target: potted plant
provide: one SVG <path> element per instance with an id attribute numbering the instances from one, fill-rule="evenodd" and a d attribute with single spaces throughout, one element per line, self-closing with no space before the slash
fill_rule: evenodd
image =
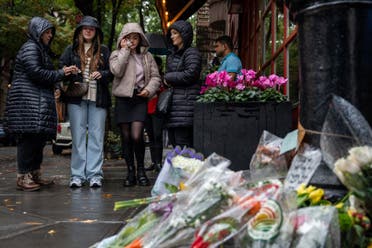
<path id="1" fill-rule="evenodd" d="M 279 136 L 283 136 L 291 130 L 291 105 L 286 96 L 280 92 L 281 87 L 287 83 L 287 79 L 273 74 L 267 77 L 263 75 L 259 76 L 255 71 L 243 69 L 241 75 L 237 76 L 236 80 L 232 80 L 226 71 L 218 72 L 214 72 L 206 76 L 205 83 L 201 89 L 201 93 L 195 105 L 194 118 L 194 148 L 206 155 L 215 152 L 232 160 L 231 168 L 234 170 L 241 170 L 248 169 L 250 160 L 257 146 L 260 137 L 263 131 L 266 130 Z"/>
<path id="2" fill-rule="evenodd" d="M 282 102 L 287 101 L 287 97 L 283 95 L 280 91 L 281 86 L 285 85 L 288 80 L 273 74 L 268 77 L 264 76 L 257 76 L 257 73 L 253 70 L 242 69 L 241 75 L 238 75 L 236 80 L 233 80 L 229 74 L 225 71 L 218 72 L 217 71 L 207 75 L 205 80 L 205 84 L 202 88 L 197 102 L 209 103 L 214 102 L 237 103 L 243 103 L 251 101 L 266 102 L 272 101 L 277 102 Z"/>

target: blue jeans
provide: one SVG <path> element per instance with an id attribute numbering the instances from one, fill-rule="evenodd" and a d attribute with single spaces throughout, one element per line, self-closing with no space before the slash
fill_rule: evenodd
<path id="1" fill-rule="evenodd" d="M 68 113 L 70 121 L 72 140 L 71 171 L 71 178 L 78 177 L 84 182 L 85 180 L 90 181 L 93 177 L 103 178 L 103 173 L 102 169 L 103 161 L 103 148 L 104 144 L 105 122 L 107 111 L 103 108 L 96 107 L 96 103 L 91 101 L 82 100 L 80 104 L 68 104 Z"/>

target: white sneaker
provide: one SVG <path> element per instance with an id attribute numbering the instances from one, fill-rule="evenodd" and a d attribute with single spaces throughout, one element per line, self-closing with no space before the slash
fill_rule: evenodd
<path id="1" fill-rule="evenodd" d="M 82 187 L 82 183 L 81 179 L 80 179 L 76 177 L 75 177 L 71 179 L 70 183 L 69 187 L 70 185 L 70 188 L 78 188 Z"/>
<path id="2" fill-rule="evenodd" d="M 102 186 L 102 182 L 101 178 L 95 177 L 93 177 L 90 181 L 90 187 L 100 187 Z"/>

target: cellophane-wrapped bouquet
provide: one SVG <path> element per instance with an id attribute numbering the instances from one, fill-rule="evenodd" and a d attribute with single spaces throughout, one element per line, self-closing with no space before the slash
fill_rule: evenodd
<path id="1" fill-rule="evenodd" d="M 159 174 L 155 183 L 152 190 L 152 195 L 155 196 L 157 195 L 173 193 L 179 190 L 179 185 L 187 180 L 190 176 L 198 171 L 202 167 L 204 158 L 202 154 L 196 153 L 194 149 L 177 147 L 168 153 L 165 159 L 162 169 Z"/>
<path id="2" fill-rule="evenodd" d="M 224 212 L 208 221 L 203 224 L 196 232 L 196 236 L 191 246 L 193 248 L 198 248 L 217 247 L 228 240 L 229 240 L 239 233 L 251 218 L 257 214 L 268 199 L 276 199 L 280 193 L 283 185 L 277 180 L 269 180 L 267 181 L 258 183 L 253 187 L 249 189 L 243 194 L 237 194 L 233 201 L 232 206 Z M 259 218 L 264 219 L 263 213 Z"/>
<path id="3" fill-rule="evenodd" d="M 339 230 L 338 213 L 336 208 L 331 206 L 316 206 L 314 207 L 308 207 L 300 209 L 297 212 L 296 220 L 295 225 L 295 235 L 291 247 L 297 248 L 308 247 L 340 247 L 341 245 L 340 234 Z"/>
<path id="4" fill-rule="evenodd" d="M 235 180 L 238 174 L 227 169 L 228 163 L 226 162 L 221 163 L 216 166 L 210 166 L 207 161 L 201 170 L 197 173 L 191 176 L 189 180 L 185 182 L 185 189 L 177 193 L 176 201 L 174 203 L 172 211 L 168 217 L 140 239 L 140 247 L 148 248 L 149 247 L 177 247 L 188 246 L 192 241 L 195 229 L 208 220 L 219 214 L 232 204 L 232 200 L 236 194 L 234 190 L 235 186 L 239 184 L 239 180 Z"/>
<path id="5" fill-rule="evenodd" d="M 251 173 L 252 178 L 260 180 L 268 178 L 276 178 L 280 177 L 284 179 L 287 174 L 288 168 L 288 164 L 287 159 L 285 154 L 280 154 L 280 148 L 283 140 L 267 131 L 264 131 L 261 136 L 260 140 L 255 153 L 252 157 L 249 168 Z"/>

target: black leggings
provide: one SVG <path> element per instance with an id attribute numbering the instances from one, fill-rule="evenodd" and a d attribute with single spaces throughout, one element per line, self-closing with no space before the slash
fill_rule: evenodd
<path id="1" fill-rule="evenodd" d="M 145 124 L 146 130 L 148 134 L 150 143 L 150 149 L 152 163 L 159 164 L 162 162 L 163 146 L 163 126 L 164 118 L 155 114 L 150 114 L 152 115 L 148 115 Z"/>
<path id="2" fill-rule="evenodd" d="M 123 156 L 126 162 L 129 167 L 134 167 L 134 154 L 137 162 L 137 168 L 144 167 L 144 163 L 145 147 L 143 137 L 144 123 L 139 121 L 127 123 L 121 123 L 120 126 L 122 138 L 122 146 Z"/>

